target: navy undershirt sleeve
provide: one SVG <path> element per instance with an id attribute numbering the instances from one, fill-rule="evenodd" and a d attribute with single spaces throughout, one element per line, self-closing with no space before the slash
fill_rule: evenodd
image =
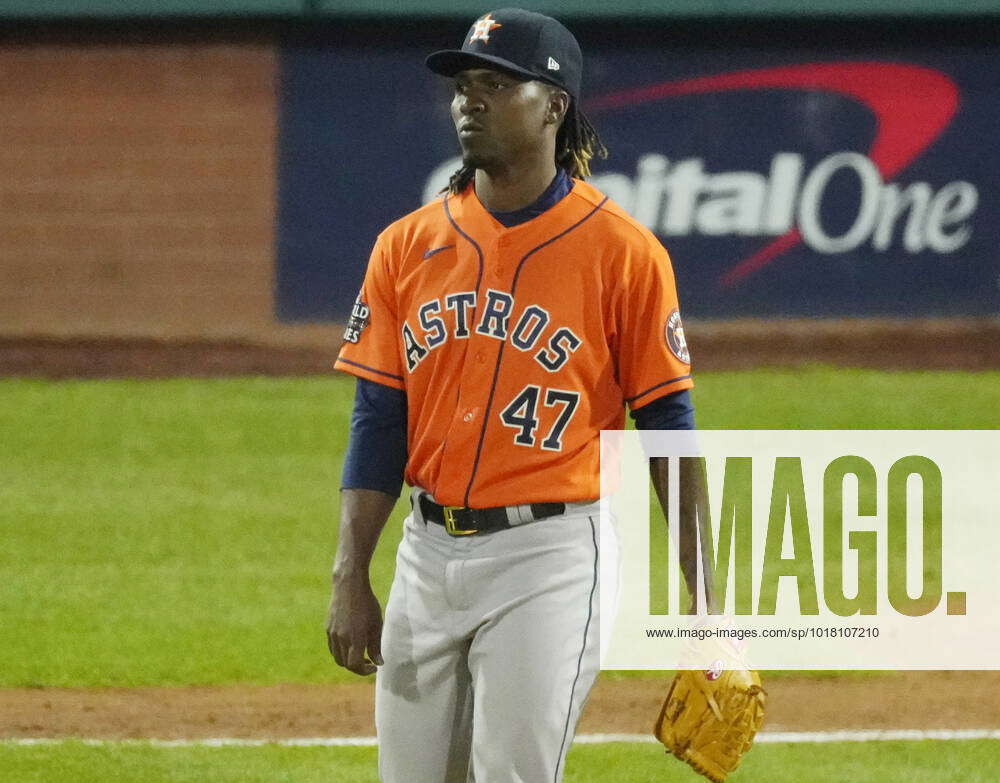
<path id="1" fill-rule="evenodd" d="M 642 407 L 631 412 L 631 416 L 635 420 L 637 429 L 644 430 L 695 430 L 694 410 L 689 388 L 671 394 L 665 395 Z"/>
<path id="2" fill-rule="evenodd" d="M 405 392 L 358 377 L 356 385 L 349 440 L 341 481 L 341 489 L 367 489 L 381 491 L 397 498 L 402 488 L 404 471 L 407 458 L 407 402 Z"/>

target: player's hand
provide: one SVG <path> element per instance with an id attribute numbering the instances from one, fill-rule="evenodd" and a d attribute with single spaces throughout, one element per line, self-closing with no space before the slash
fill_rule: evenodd
<path id="1" fill-rule="evenodd" d="M 382 611 L 367 577 L 335 577 L 326 630 L 329 649 L 337 664 L 356 674 L 364 676 L 372 674 L 383 662 L 380 649 L 382 626 Z"/>

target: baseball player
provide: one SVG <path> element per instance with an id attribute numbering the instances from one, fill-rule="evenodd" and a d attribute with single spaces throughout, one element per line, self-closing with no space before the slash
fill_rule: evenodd
<path id="1" fill-rule="evenodd" d="M 340 530 L 327 632 L 330 650 L 338 664 L 361 675 L 376 672 L 376 714 L 381 779 L 390 783 L 559 781 L 581 709 L 598 671 L 598 553 L 600 429 L 623 429 L 626 405 L 641 428 L 693 428 L 692 379 L 670 261 L 654 235 L 585 181 L 592 157 L 607 153 L 580 108 L 582 56 L 574 36 L 555 19 L 516 8 L 486 13 L 474 22 L 459 49 L 435 52 L 426 59 L 430 70 L 454 80 L 451 112 L 464 160 L 442 197 L 391 224 L 377 238 L 335 367 L 357 377 L 356 397 L 342 485 Z M 384 619 L 368 578 L 370 558 L 405 477 L 413 492 Z M 662 490 L 665 472 L 653 481 Z"/>

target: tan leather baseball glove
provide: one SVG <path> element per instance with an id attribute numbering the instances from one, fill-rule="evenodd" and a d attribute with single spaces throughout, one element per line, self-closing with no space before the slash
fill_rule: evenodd
<path id="1" fill-rule="evenodd" d="M 723 783 L 729 773 L 737 768 L 744 754 L 748 752 L 763 721 L 766 696 L 758 673 L 740 666 L 739 655 L 720 653 L 710 663 L 707 669 L 678 671 L 667 694 L 653 733 L 675 756 L 715 783 Z"/>

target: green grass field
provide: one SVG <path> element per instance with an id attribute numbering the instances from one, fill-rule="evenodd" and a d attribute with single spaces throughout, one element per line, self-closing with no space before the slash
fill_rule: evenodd
<path id="1" fill-rule="evenodd" d="M 377 783 L 375 748 L 296 748 L 269 746 L 254 748 L 161 748 L 140 744 L 87 746 L 77 742 L 53 746 L 14 748 L 0 744 L 0 770 L 17 783 L 68 781 L 75 783 L 206 783 L 341 783 Z M 769 744 L 756 746 L 729 781 L 755 783 L 996 783 L 1000 772 L 996 741 L 959 741 L 946 743 L 924 742 L 835 743 L 820 745 Z M 565 783 L 697 783 L 703 780 L 654 744 L 612 743 L 601 745 L 576 745 L 570 750 L 566 765 Z"/>
<path id="2" fill-rule="evenodd" d="M 113 686 L 337 681 L 354 678 L 333 665 L 326 651 L 323 629 L 336 528 L 337 491 L 353 384 L 345 378 L 274 379 L 252 378 L 219 380 L 0 382 L 0 571 L 0 686 Z M 1000 424 L 1000 373 L 886 373 L 820 368 L 701 374 L 696 392 L 699 426 L 707 428 L 992 428 Z M 387 593 L 405 500 L 401 500 L 372 566 L 377 591 Z"/>
<path id="3" fill-rule="evenodd" d="M 335 666 L 326 651 L 324 633 L 329 571 L 336 542 L 337 490 L 353 385 L 343 378 L 116 381 L 0 380 L 0 686 L 114 686 L 347 681 L 355 678 Z M 696 391 L 699 426 L 704 428 L 991 429 L 1000 426 L 1000 373 L 887 373 L 819 368 L 700 374 Z M 0 781 L 375 781 L 373 748 L 157 748 L 135 745 L 17 747 L 0 742 Z M 800 783 L 888 781 L 986 783 L 1000 779 L 997 742 L 923 743 L 809 746 L 769 745 L 756 748 L 736 780 Z M 694 781 L 694 777 L 652 745 L 574 747 L 566 781 Z M 387 592 L 405 501 L 401 501 L 375 558 L 373 574 L 377 592 Z"/>

